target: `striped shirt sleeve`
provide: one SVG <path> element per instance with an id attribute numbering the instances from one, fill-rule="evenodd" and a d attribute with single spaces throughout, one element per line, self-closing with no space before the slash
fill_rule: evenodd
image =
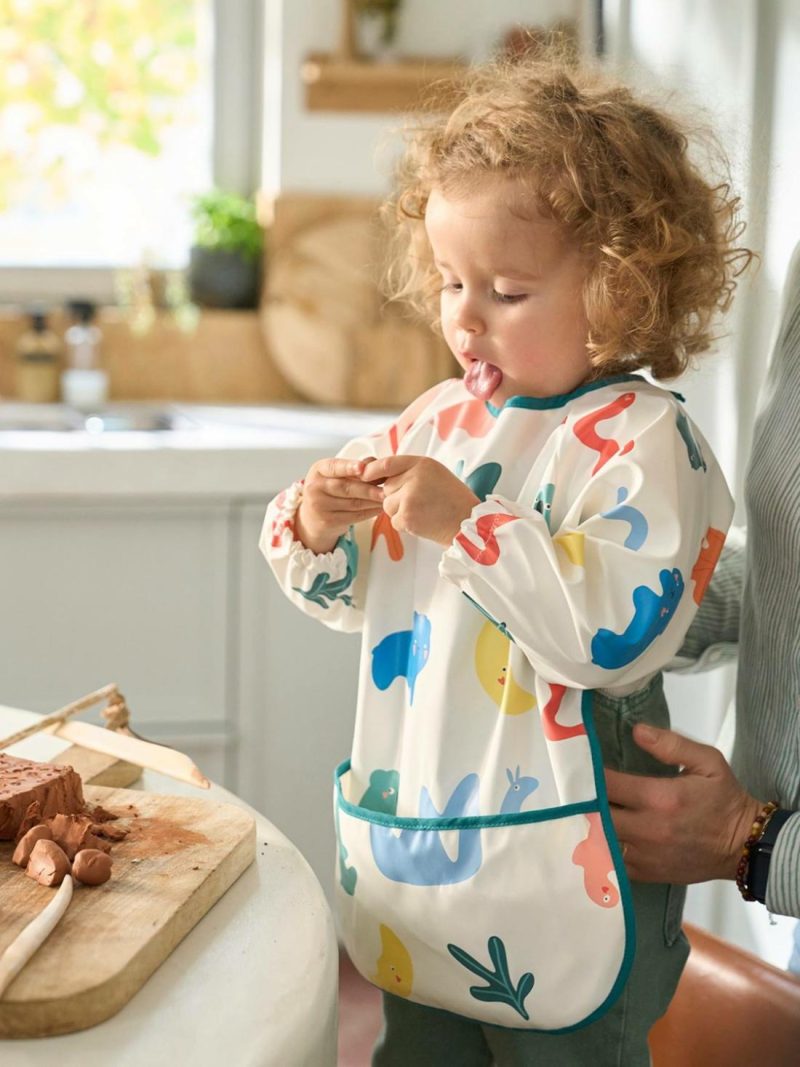
<path id="1" fill-rule="evenodd" d="M 775 914 L 800 917 L 800 812 L 795 812 L 782 827 L 776 839 L 770 863 L 766 897 L 766 905 L 769 911 Z"/>

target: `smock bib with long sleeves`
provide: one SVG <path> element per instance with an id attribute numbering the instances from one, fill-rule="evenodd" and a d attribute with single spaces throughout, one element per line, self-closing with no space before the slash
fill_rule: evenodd
<path id="1" fill-rule="evenodd" d="M 303 489 L 300 482 L 281 493 L 269 506 L 260 544 L 284 592 L 304 611 L 338 630 L 363 632 L 357 716 L 351 758 L 338 767 L 335 780 L 340 926 L 350 956 L 363 975 L 389 992 L 496 1025 L 558 1031 L 585 1024 L 609 1007 L 623 987 L 633 956 L 635 934 L 628 882 L 609 813 L 600 752 L 592 721 L 592 690 L 623 694 L 639 690 L 677 651 L 705 590 L 722 547 L 733 509 L 727 486 L 710 450 L 673 395 L 630 374 L 548 398 L 513 397 L 500 408 L 472 397 L 458 379 L 445 382 L 418 398 L 387 432 L 354 440 L 338 454 L 355 459 L 399 453 L 433 457 L 466 483 L 479 500 L 448 547 L 394 530 L 386 514 L 351 528 L 330 553 L 316 555 L 295 539 L 293 522 Z"/>

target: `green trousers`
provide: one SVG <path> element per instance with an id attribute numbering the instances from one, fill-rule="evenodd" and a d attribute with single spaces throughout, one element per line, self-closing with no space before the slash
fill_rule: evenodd
<path id="1" fill-rule="evenodd" d="M 636 921 L 636 952 L 629 979 L 617 1001 L 603 1016 L 585 1027 L 560 1035 L 508 1029 L 488 1025 L 387 994 L 383 997 L 385 1026 L 373 1056 L 373 1067 L 564 1067 L 647 1067 L 650 1061 L 646 1038 L 651 1026 L 664 1013 L 672 997 L 688 954 L 688 944 L 680 928 L 686 888 L 659 884 L 632 883 L 632 892 Z M 669 721 L 660 674 L 645 689 L 628 697 L 612 699 L 596 692 L 594 699 L 594 718 L 606 767 L 649 775 L 675 773 L 642 752 L 632 739 L 632 726 L 638 721 L 666 727 Z"/>

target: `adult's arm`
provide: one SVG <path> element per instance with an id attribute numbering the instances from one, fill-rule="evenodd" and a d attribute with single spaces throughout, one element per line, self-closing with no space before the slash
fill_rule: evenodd
<path id="1" fill-rule="evenodd" d="M 639 746 L 664 764 L 683 767 L 682 774 L 669 778 L 641 776 L 606 770 L 606 778 L 613 819 L 619 838 L 625 845 L 626 866 L 632 879 L 639 881 L 687 884 L 720 878 L 733 880 L 743 844 L 763 803 L 743 789 L 724 757 L 716 748 L 697 742 L 675 732 L 641 724 L 634 727 L 634 738 Z"/>
<path id="2" fill-rule="evenodd" d="M 629 875 L 635 881 L 689 884 L 720 878 L 734 880 L 742 846 L 748 836 L 754 820 L 768 798 L 755 798 L 741 786 L 723 755 L 715 747 L 702 744 L 671 731 L 640 724 L 634 728 L 634 738 L 639 746 L 665 764 L 682 767 L 681 774 L 673 778 L 653 778 L 606 770 L 606 779 L 613 821 L 619 838 L 625 845 L 625 860 Z M 800 812 L 794 813 L 779 831 L 772 856 L 765 903 L 771 912 L 800 918 Z"/>

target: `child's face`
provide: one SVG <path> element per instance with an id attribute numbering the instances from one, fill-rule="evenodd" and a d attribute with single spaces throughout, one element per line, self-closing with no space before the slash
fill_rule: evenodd
<path id="1" fill-rule="evenodd" d="M 588 327 L 581 292 L 586 270 L 577 250 L 565 239 L 557 222 L 537 214 L 526 201 L 525 211 L 511 209 L 522 203 L 519 186 L 511 180 L 493 179 L 478 191 L 455 196 L 434 188 L 428 201 L 425 223 L 437 268 L 442 276 L 441 317 L 444 338 L 465 372 L 475 360 L 495 366 L 503 377 L 490 399 L 496 407 L 514 395 L 544 397 L 570 392 L 586 380 L 591 368 L 587 347 Z"/>

